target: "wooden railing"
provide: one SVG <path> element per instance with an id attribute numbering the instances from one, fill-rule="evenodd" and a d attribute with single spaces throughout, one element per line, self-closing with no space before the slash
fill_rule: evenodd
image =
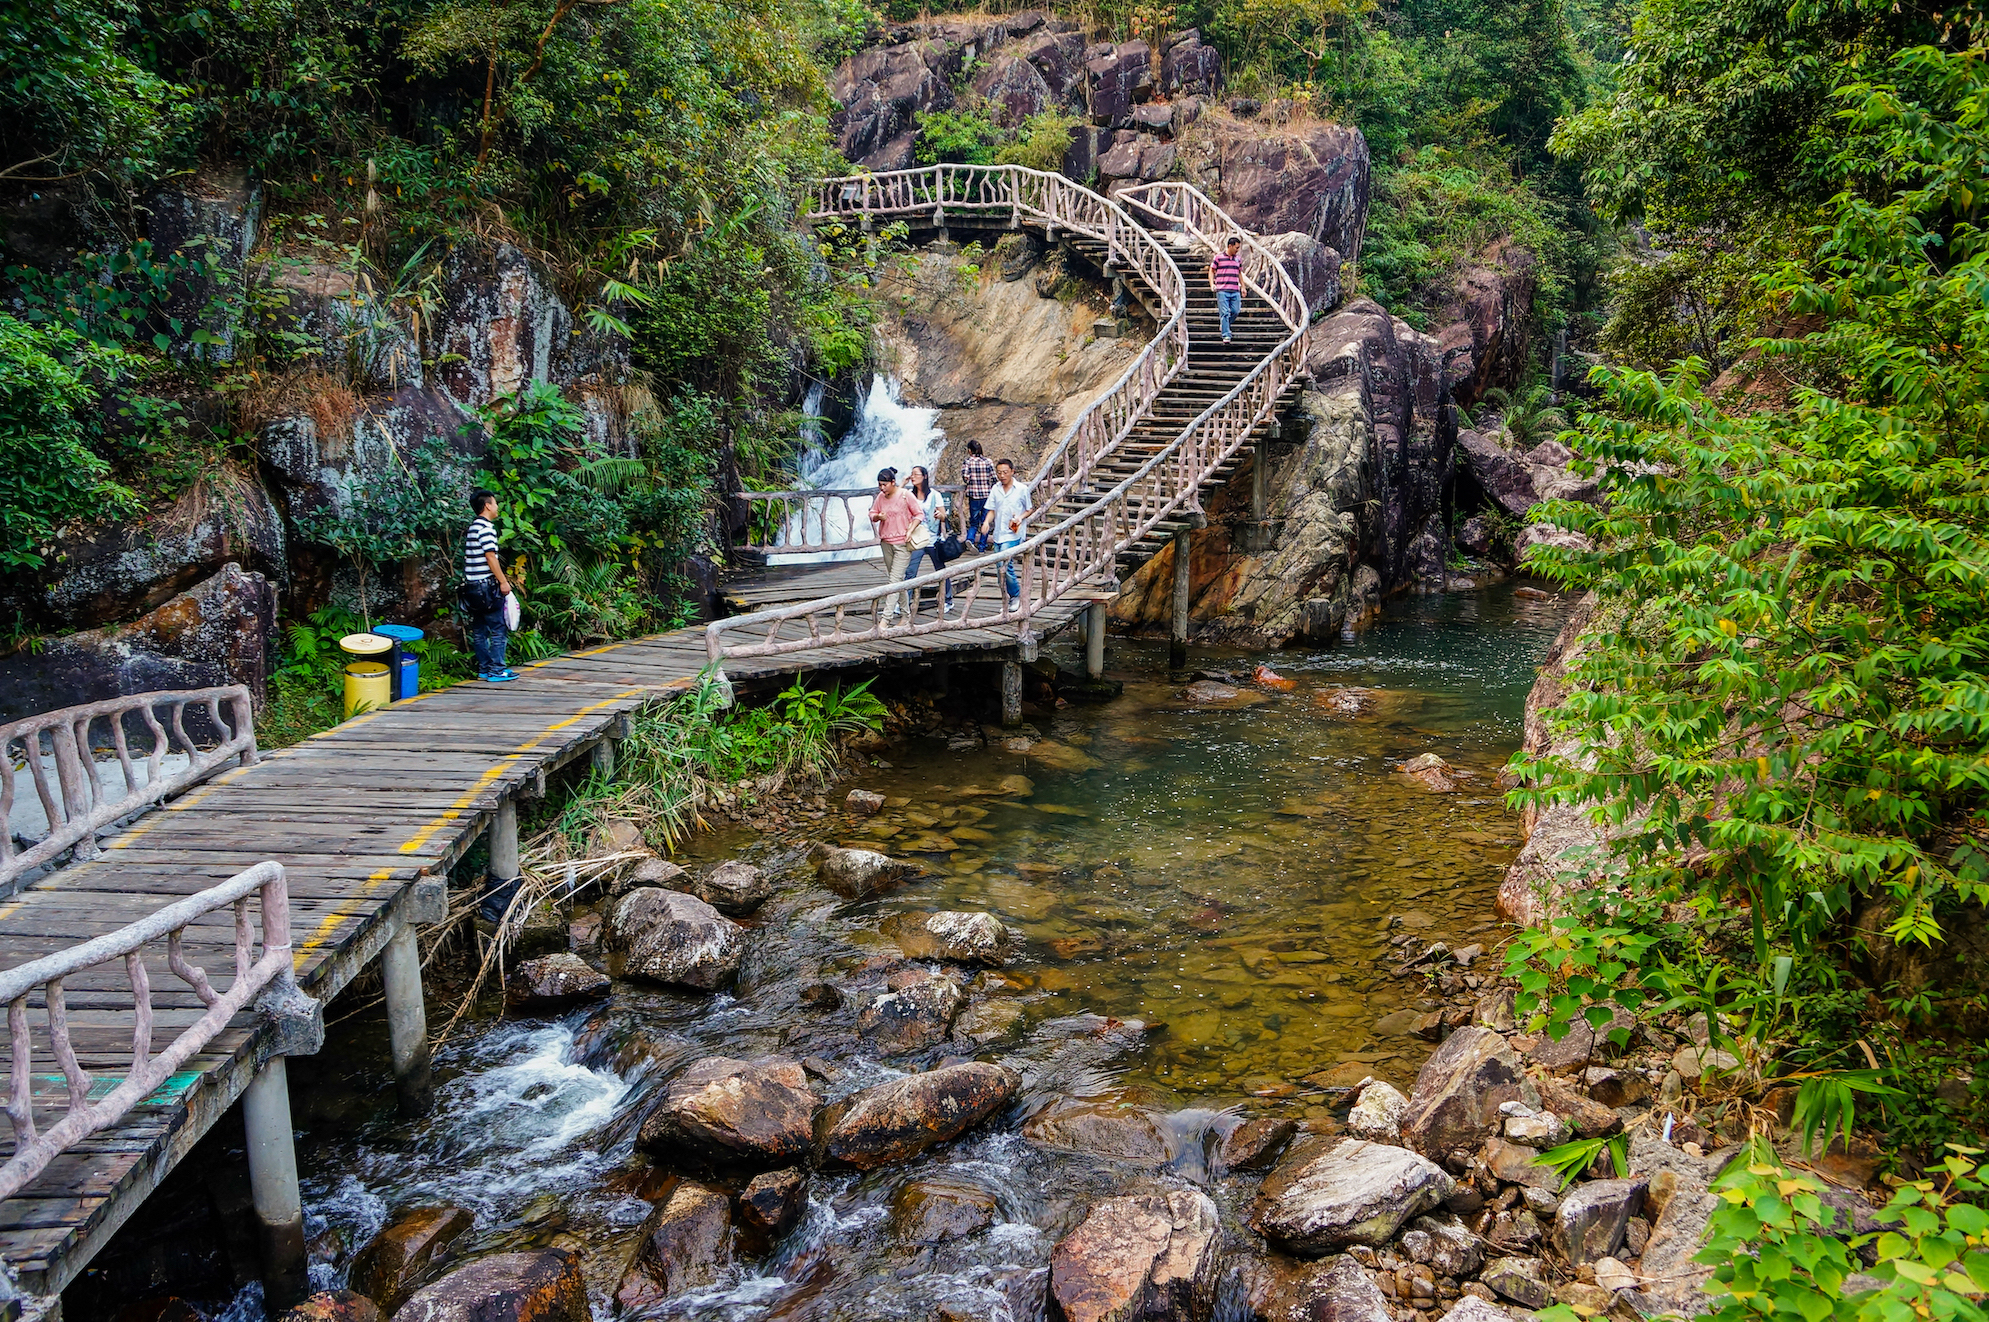
<path id="1" fill-rule="evenodd" d="M 294 980 L 287 887 L 281 865 L 264 861 L 217 886 L 179 901 L 117 931 L 0 973 L 0 1003 L 6 1004 L 12 1071 L 6 1109 L 14 1135 L 14 1153 L 0 1170 L 0 1202 L 15 1195 L 64 1150 L 119 1120 L 211 1042 L 237 1014 L 252 1006 L 280 1021 L 272 1055 L 311 1054 L 322 1041 L 322 1018 L 316 1004 L 298 989 Z M 68 1021 L 66 982 L 116 960 L 123 962 L 134 1005 L 131 1067 L 105 1097 L 91 1104 L 92 1076 L 80 1065 Z M 164 939 L 166 967 L 193 992 L 206 1011 L 156 1056 L 152 1050 L 154 1010 L 145 949 Z M 233 912 L 233 977 L 226 991 L 216 990 L 204 969 L 188 962 L 182 943 L 189 926 L 207 914 L 230 908 Z M 66 1091 L 66 1113 L 49 1129 L 39 1132 L 34 1118 L 35 1055 L 30 1010 L 44 1010 L 50 1057 L 60 1070 Z M 255 954 L 256 937 L 248 905 L 255 894 L 260 896 L 261 956 Z"/>
<path id="2" fill-rule="evenodd" d="M 868 549 L 880 543 L 868 516 L 869 505 L 878 493 L 875 486 L 857 489 L 797 489 L 778 491 L 741 491 L 735 497 L 748 503 L 750 516 L 741 549 L 763 555 L 816 554 Z M 941 485 L 935 489 L 951 497 L 955 532 L 965 532 L 966 504 L 962 487 Z M 832 531 L 840 521 L 841 532 Z"/>
<path id="3" fill-rule="evenodd" d="M 1288 327 L 1305 328 L 1310 316 L 1301 288 L 1279 260 L 1249 231 L 1245 230 L 1195 187 L 1182 182 L 1161 182 L 1123 189 L 1114 199 L 1148 219 L 1152 226 L 1187 236 L 1206 254 L 1223 249 L 1231 236 L 1242 239 L 1243 279 L 1246 288 L 1275 308 Z"/>
<path id="4" fill-rule="evenodd" d="M 17 852 L 10 831 L 0 830 L 0 895 L 8 894 L 16 877 L 73 847 L 78 860 L 96 856 L 95 832 L 214 774 L 233 758 L 245 766 L 257 762 L 252 703 L 247 687 L 235 685 L 198 690 L 157 692 L 112 699 L 25 718 L 0 727 L 0 822 L 10 818 L 15 799 L 15 764 L 23 764 L 47 817 L 48 834 L 33 846 Z M 124 787 L 122 793 L 107 793 L 99 779 L 92 750 L 100 741 L 115 750 Z M 204 708 L 208 722 L 223 738 L 211 747 L 199 748 L 185 731 L 187 707 Z M 134 716 L 150 731 L 151 748 L 134 761 L 125 725 Z M 184 753 L 189 764 L 167 775 L 163 766 L 167 755 Z M 53 785 L 46 761 L 53 756 Z M 165 709 L 164 724 L 156 709 Z"/>
<path id="5" fill-rule="evenodd" d="M 1094 588 L 1113 578 L 1117 553 L 1152 533 L 1171 516 L 1199 509 L 1199 485 L 1247 444 L 1255 427 L 1271 419 L 1282 391 L 1304 368 L 1307 315 L 1304 298 L 1281 264 L 1196 189 L 1170 184 L 1154 194 L 1132 189 L 1141 210 L 1208 247 L 1222 244 L 1232 233 L 1245 239 L 1251 287 L 1276 310 L 1290 332 L 1264 359 L 1137 470 L 1108 489 L 1092 495 L 1091 474 L 1113 446 L 1076 444 L 1070 455 L 1038 472 L 1037 504 L 1051 508 L 1065 495 L 1082 507 L 1013 547 L 905 581 L 716 621 L 707 628 L 708 654 L 716 661 L 1013 623 L 1021 643 L 1032 640 L 1030 622 L 1042 609 L 1074 590 Z M 874 196 L 866 180 L 824 184 L 822 208 L 838 204 L 865 215 L 897 214 L 931 204 L 902 183 Z M 901 622 L 888 620 L 890 598 L 950 582 L 959 618 Z M 1017 599 L 1007 599 L 1002 582 L 1012 571 L 1020 588 Z M 975 614 L 983 594 L 999 601 L 995 612 Z M 1096 196 L 1054 176 L 1068 190 Z M 1098 198 L 1116 217 L 1119 208 Z M 1137 416 L 1118 435 L 1129 434 Z"/>

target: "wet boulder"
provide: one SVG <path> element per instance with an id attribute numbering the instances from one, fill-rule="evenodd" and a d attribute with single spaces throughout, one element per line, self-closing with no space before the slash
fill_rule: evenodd
<path id="1" fill-rule="evenodd" d="M 1376 1079 L 1361 1089 L 1357 1102 L 1350 1110 L 1347 1119 L 1348 1132 L 1358 1138 L 1391 1143 L 1399 1141 L 1401 1134 L 1401 1122 L 1408 1106 L 1408 1100 L 1394 1086 Z"/>
<path id="2" fill-rule="evenodd" d="M 1249 1219 L 1252 1227 L 1288 1251 L 1304 1255 L 1320 1255 L 1348 1245 L 1384 1246 L 1409 1219 L 1442 1203 L 1457 1187 L 1448 1174 L 1433 1163 L 1405 1149 L 1354 1139 L 1308 1141 L 1295 1146 L 1265 1180 Z"/>
<path id="3" fill-rule="evenodd" d="M 572 953 L 556 953 L 525 961 L 512 970 L 505 983 L 505 1003 L 507 1010 L 516 1013 L 535 1014 L 562 1010 L 586 1001 L 604 999 L 610 994 L 611 980 Z"/>
<path id="4" fill-rule="evenodd" d="M 1434 792 L 1444 793 L 1454 791 L 1456 787 L 1456 771 L 1436 753 L 1423 753 L 1409 759 L 1401 766 L 1401 773 Z"/>
<path id="5" fill-rule="evenodd" d="M 447 1260 L 447 1246 L 472 1226 L 473 1217 L 466 1209 L 450 1206 L 412 1208 L 398 1213 L 354 1257 L 347 1271 L 347 1283 L 390 1315 L 406 1301 L 425 1277 Z"/>
<path id="6" fill-rule="evenodd" d="M 753 1062 L 716 1056 L 695 1062 L 668 1083 L 661 1101 L 641 1125 L 638 1142 L 645 1151 L 680 1165 L 765 1169 L 791 1165 L 806 1156 L 812 1143 L 814 1114 L 818 1101 L 799 1062 L 774 1057 Z"/>
<path id="7" fill-rule="evenodd" d="M 831 1166 L 868 1170 L 907 1159 L 933 1145 L 956 1138 L 1007 1104 L 1021 1085 L 1018 1072 L 994 1064 L 970 1062 L 912 1075 L 859 1092 L 826 1114 L 822 1123 L 824 1160 Z"/>
<path id="8" fill-rule="evenodd" d="M 684 888 L 720 912 L 731 916 L 741 916 L 752 913 L 774 894 L 774 882 L 757 867 L 736 860 L 721 863 Z"/>
<path id="9" fill-rule="evenodd" d="M 613 977 L 638 979 L 713 991 L 734 979 L 743 957 L 743 930 L 702 900 L 681 892 L 646 887 L 631 891 L 613 904 L 604 926 L 602 949 Z"/>
<path id="10" fill-rule="evenodd" d="M 1498 1132 L 1504 1120 L 1498 1108 L 1507 1101 L 1521 1101 L 1531 1109 L 1540 1106 L 1538 1093 L 1506 1039 L 1496 1031 L 1468 1025 L 1453 1032 L 1423 1066 L 1414 1085 L 1400 1125 L 1403 1139 L 1409 1146 L 1430 1157 L 1440 1159 L 1457 1148 L 1475 1149 L 1483 1139 Z"/>
<path id="11" fill-rule="evenodd" d="M 360 1293 L 345 1289 L 316 1292 L 281 1315 L 279 1322 L 382 1322 L 385 1315 L 373 1300 Z"/>
<path id="12" fill-rule="evenodd" d="M 845 899 L 855 900 L 868 898 L 884 891 L 916 871 L 916 866 L 873 851 L 857 849 L 831 848 L 818 863 L 818 876 L 822 883 Z"/>
<path id="13" fill-rule="evenodd" d="M 894 1233 L 905 1242 L 924 1245 L 940 1244 L 970 1235 L 991 1225 L 998 1215 L 997 1197 L 985 1187 L 959 1179 L 939 1177 L 911 1181 L 900 1187 L 891 1200 L 891 1222 Z"/>
<path id="14" fill-rule="evenodd" d="M 625 1313 L 647 1309 L 677 1293 L 714 1284 L 720 1271 L 731 1260 L 731 1228 L 730 1201 L 724 1192 L 692 1181 L 679 1184 L 642 1226 L 638 1246 L 615 1291 L 614 1302 Z"/>
<path id="15" fill-rule="evenodd" d="M 1022 1138 L 1043 1147 L 1138 1164 L 1160 1166 L 1173 1155 L 1166 1137 L 1149 1113 L 1108 1100 L 1061 1098 L 1037 1113 L 1022 1126 Z"/>
<path id="16" fill-rule="evenodd" d="M 872 791 L 860 789 L 851 789 L 845 797 L 845 809 L 851 816 L 860 817 L 873 816 L 884 808 L 885 796 Z"/>
<path id="17" fill-rule="evenodd" d="M 999 919 L 988 913 L 946 911 L 937 913 L 899 915 L 886 927 L 908 957 L 915 959 L 937 959 L 999 967 L 1010 962 L 1014 954 L 1014 937 Z"/>
<path id="18" fill-rule="evenodd" d="M 1055 1247 L 1051 1259 L 1050 1290 L 1067 1322 L 1196 1322 L 1207 1317 L 1213 1304 L 1220 1245 L 1217 1207 L 1200 1191 L 1177 1190 L 1110 1199 L 1093 1207 L 1084 1221 Z"/>
<path id="19" fill-rule="evenodd" d="M 965 999 L 959 984 L 949 977 L 927 976 L 879 996 L 858 1015 L 858 1032 L 887 1055 L 896 1056 L 926 1050 L 946 1040 Z"/>
<path id="20" fill-rule="evenodd" d="M 1265 1117 L 1242 1122 L 1223 1135 L 1215 1146 L 1215 1164 L 1220 1170 L 1228 1172 L 1260 1170 L 1270 1166 L 1296 1132 L 1296 1123 L 1288 1119 Z"/>
<path id="21" fill-rule="evenodd" d="M 395 1322 L 591 1322 L 591 1312 L 577 1254 L 562 1249 L 497 1254 L 475 1260 L 417 1291 L 394 1315 Z"/>
<path id="22" fill-rule="evenodd" d="M 806 1204 L 806 1178 L 799 1169 L 789 1168 L 757 1174 L 739 1194 L 738 1211 L 741 1221 L 754 1228 L 770 1234 L 779 1234 L 795 1222 Z"/>

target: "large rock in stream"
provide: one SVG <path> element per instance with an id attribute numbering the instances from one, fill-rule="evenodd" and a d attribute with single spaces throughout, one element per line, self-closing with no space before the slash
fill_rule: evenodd
<path id="1" fill-rule="evenodd" d="M 1515 1100 L 1536 1111 L 1540 1105 L 1539 1095 L 1509 1043 L 1499 1032 L 1469 1025 L 1452 1033 L 1421 1069 L 1399 1126 L 1405 1143 L 1437 1161 L 1458 1148 L 1475 1150 L 1485 1138 L 1499 1133 L 1503 1120 L 1499 1107 Z"/>
<path id="2" fill-rule="evenodd" d="M 912 1075 L 859 1092 L 824 1115 L 823 1159 L 828 1166 L 868 1170 L 911 1158 L 931 1146 L 957 1137 L 1011 1101 L 1020 1085 L 1020 1074 L 1003 1066 L 972 1061 Z"/>
<path id="3" fill-rule="evenodd" d="M 1220 1245 L 1217 1207 L 1206 1194 L 1188 1189 L 1110 1199 L 1093 1207 L 1083 1223 L 1056 1246 L 1051 1259 L 1051 1292 L 1067 1322 L 1202 1322 L 1212 1308 Z"/>
<path id="4" fill-rule="evenodd" d="M 591 1322 L 591 1312 L 577 1254 L 564 1250 L 545 1250 L 494 1255 L 471 1262 L 418 1291 L 394 1315 L 395 1322 Z"/>
<path id="5" fill-rule="evenodd" d="M 407 1300 L 423 1277 L 446 1261 L 447 1246 L 472 1226 L 473 1216 L 465 1209 L 449 1206 L 411 1208 L 398 1214 L 355 1254 L 347 1273 L 348 1283 L 390 1316 Z"/>
<path id="6" fill-rule="evenodd" d="M 818 875 L 823 884 L 844 898 L 854 900 L 867 898 L 880 893 L 917 870 L 915 866 L 870 850 L 833 848 L 818 863 Z"/>
<path id="7" fill-rule="evenodd" d="M 655 1209 L 642 1227 L 640 1242 L 616 1290 L 614 1300 L 622 1313 L 639 1313 L 682 1291 L 715 1284 L 719 1270 L 731 1261 L 731 1202 L 724 1192 L 692 1181 L 677 1185 L 666 1202 Z"/>
<path id="8" fill-rule="evenodd" d="M 647 887 L 631 891 L 614 904 L 604 926 L 602 948 L 612 977 L 641 979 L 702 990 L 716 990 L 734 979 L 743 957 L 743 930 L 699 898 L 679 892 Z"/>
<path id="9" fill-rule="evenodd" d="M 1252 1227 L 1290 1252 L 1307 1256 L 1323 1254 L 1350 1245 L 1385 1246 L 1410 1219 L 1437 1206 L 1455 1190 L 1455 1183 L 1442 1168 L 1406 1149 L 1354 1139 L 1314 1139 L 1296 1144 L 1266 1179 L 1249 1219 Z"/>
<path id="10" fill-rule="evenodd" d="M 859 1014 L 858 1032 L 887 1056 L 898 1056 L 926 1050 L 946 1040 L 966 998 L 958 983 L 948 977 L 928 976 L 881 995 Z"/>
<path id="11" fill-rule="evenodd" d="M 1335 1255 L 1313 1262 L 1296 1262 L 1281 1256 L 1269 1255 L 1240 1263 L 1241 1307 L 1237 1322 L 1395 1322 L 1387 1300 L 1371 1276 L 1351 1256 Z"/>
<path id="12" fill-rule="evenodd" d="M 819 1101 L 798 1061 L 774 1058 L 750 1062 L 719 1056 L 694 1062 L 666 1086 L 662 1100 L 641 1125 L 638 1142 L 643 1149 L 676 1165 L 768 1169 L 793 1165 L 807 1154 L 812 1144 L 814 1111 Z"/>

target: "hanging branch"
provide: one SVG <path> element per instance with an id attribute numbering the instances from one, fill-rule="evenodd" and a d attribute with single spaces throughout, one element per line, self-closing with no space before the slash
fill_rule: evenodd
<path id="1" fill-rule="evenodd" d="M 504 107 L 493 105 L 497 52 L 494 44 L 488 64 L 482 114 L 480 143 L 473 174 L 481 173 L 495 132 L 505 117 Z M 620 0 L 558 0 L 551 17 L 537 38 L 531 62 L 513 83 L 514 88 L 531 80 L 541 68 L 547 43 L 562 19 L 580 3 L 603 5 L 618 3 Z"/>

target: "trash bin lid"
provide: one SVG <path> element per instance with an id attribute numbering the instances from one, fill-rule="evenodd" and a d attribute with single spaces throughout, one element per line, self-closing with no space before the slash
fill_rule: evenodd
<path id="1" fill-rule="evenodd" d="M 350 663 L 345 668 L 345 674 L 359 677 L 386 676 L 389 668 L 383 663 L 366 661 Z"/>
<path id="2" fill-rule="evenodd" d="M 372 632 L 397 642 L 404 643 L 421 640 L 424 636 L 424 631 L 417 627 L 393 624 L 374 625 Z"/>
<path id="3" fill-rule="evenodd" d="M 342 638 L 339 644 L 342 650 L 350 654 L 364 656 L 381 654 L 390 650 L 393 644 L 391 639 L 372 633 L 356 633 Z"/>

